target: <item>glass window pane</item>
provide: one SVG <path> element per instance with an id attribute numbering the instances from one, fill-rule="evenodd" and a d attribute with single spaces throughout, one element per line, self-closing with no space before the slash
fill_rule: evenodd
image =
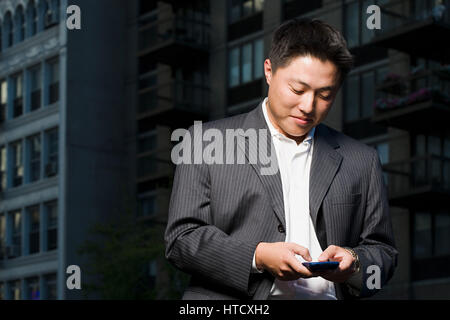
<path id="1" fill-rule="evenodd" d="M 39 300 L 40 298 L 39 282 L 39 278 L 37 277 L 32 277 L 34 278 L 30 278 L 26 279 L 27 288 L 27 292 L 26 293 L 27 295 L 27 299 L 34 300 Z"/>
<path id="2" fill-rule="evenodd" d="M 7 102 L 7 82 L 6 80 L 2 80 L 0 83 L 0 104 L 6 104 Z"/>
<path id="3" fill-rule="evenodd" d="M 348 47 L 350 48 L 358 45 L 358 39 L 360 27 L 359 20 L 358 2 L 354 1 L 346 6 L 346 13 L 345 11 L 346 16 L 345 27 L 346 39 Z"/>
<path id="4" fill-rule="evenodd" d="M 431 222 L 431 216 L 429 212 L 415 212 L 414 235 L 414 251 L 413 253 L 415 258 L 423 258 L 430 257 L 432 253 L 432 245 Z"/>
<path id="5" fill-rule="evenodd" d="M 435 220 L 435 255 L 450 255 L 450 212 L 441 211 L 436 213 Z"/>
<path id="6" fill-rule="evenodd" d="M 264 0 L 254 0 L 254 6 L 255 12 L 258 12 L 263 10 L 264 6 Z"/>
<path id="7" fill-rule="evenodd" d="M 382 164 L 387 164 L 389 161 L 389 144 L 387 143 L 382 143 L 378 144 L 376 149 L 377 149 L 380 160 Z"/>
<path id="8" fill-rule="evenodd" d="M 250 43 L 244 46 L 243 47 L 243 52 L 242 56 L 243 56 L 242 77 L 242 82 L 244 83 L 248 82 L 252 80 L 252 44 Z"/>
<path id="9" fill-rule="evenodd" d="M 433 136 L 429 136 L 428 139 L 428 150 L 429 154 L 441 156 L 441 140 L 439 137 Z"/>
<path id="10" fill-rule="evenodd" d="M 56 277 L 56 274 L 49 274 L 51 275 L 46 275 L 44 278 L 45 287 L 46 295 L 44 298 L 47 300 L 55 300 L 57 297 Z"/>
<path id="11" fill-rule="evenodd" d="M 345 99 L 344 110 L 345 108 L 344 118 L 345 122 L 348 122 L 356 120 L 359 118 L 359 86 L 358 75 L 354 75 L 347 78 L 345 88 Z"/>
<path id="12" fill-rule="evenodd" d="M 373 105 L 375 98 L 374 77 L 374 73 L 372 70 L 371 72 L 367 72 L 362 75 L 362 117 L 366 118 L 371 116 L 373 113 Z"/>
<path id="13" fill-rule="evenodd" d="M 258 79 L 263 77 L 263 73 L 264 65 L 263 67 L 264 61 L 264 52 L 263 41 L 264 40 L 260 39 L 254 42 L 254 65 L 255 79 Z"/>
<path id="14" fill-rule="evenodd" d="M 31 91 L 33 91 L 37 90 L 41 88 L 41 72 L 40 67 L 36 68 L 35 68 L 30 71 L 31 85 Z"/>
<path id="15" fill-rule="evenodd" d="M 242 9 L 243 11 L 242 16 L 244 17 L 249 15 L 252 14 L 252 0 L 244 0 Z"/>
<path id="16" fill-rule="evenodd" d="M 240 61 L 240 57 L 239 56 L 240 52 L 239 47 L 232 49 L 229 54 L 229 86 L 232 87 L 238 85 L 239 85 L 240 80 L 239 79 Z"/>
<path id="17" fill-rule="evenodd" d="M 241 0 L 232 0 L 231 3 L 230 22 L 231 23 L 235 22 L 240 19 L 241 15 Z"/>
<path id="18" fill-rule="evenodd" d="M 366 22 L 365 20 L 363 25 L 361 25 L 362 29 L 362 44 L 365 44 L 371 41 L 375 33 L 375 29 L 371 29 L 367 28 Z M 368 17 L 368 15 L 364 14 L 366 9 L 367 8 L 371 5 L 373 4 L 373 0 L 365 0 L 362 5 L 362 8 L 364 8 L 363 15 L 364 13 L 363 17 Z"/>

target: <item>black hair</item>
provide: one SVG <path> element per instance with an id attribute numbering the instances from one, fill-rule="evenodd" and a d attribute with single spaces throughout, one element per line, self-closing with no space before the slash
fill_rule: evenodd
<path id="1" fill-rule="evenodd" d="M 269 55 L 272 67 L 272 73 L 275 73 L 278 68 L 287 66 L 293 58 L 301 56 L 311 56 L 319 59 L 322 61 L 329 61 L 335 64 L 338 70 L 339 79 L 338 84 L 340 86 L 353 66 L 353 57 L 347 48 L 347 44 L 340 32 L 324 22 L 317 19 L 301 18 L 294 18 L 283 23 L 273 32 L 271 48 Z"/>

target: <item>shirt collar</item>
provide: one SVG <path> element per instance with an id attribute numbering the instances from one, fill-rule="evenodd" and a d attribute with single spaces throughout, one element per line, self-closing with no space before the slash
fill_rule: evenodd
<path id="1" fill-rule="evenodd" d="M 267 96 L 263 101 L 262 105 L 263 113 L 270 132 L 272 137 L 274 137 L 288 139 L 285 135 L 278 131 L 273 125 L 268 116 L 266 103 L 268 100 Z M 303 141 L 303 143 L 311 143 L 314 136 L 315 131 L 315 127 L 313 127 L 308 133 L 307 135 Z"/>

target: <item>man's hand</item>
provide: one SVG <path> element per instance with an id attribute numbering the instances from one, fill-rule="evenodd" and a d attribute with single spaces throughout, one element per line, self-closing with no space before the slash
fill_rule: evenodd
<path id="1" fill-rule="evenodd" d="M 316 276 L 305 267 L 301 263 L 295 256 L 295 253 L 303 257 L 307 261 L 311 261 L 311 257 L 308 249 L 295 243 L 284 242 L 268 243 L 260 242 L 256 248 L 255 255 L 255 261 L 257 268 L 261 270 L 264 269 L 268 271 L 277 278 L 284 281 L 293 280 L 300 278 L 307 278 Z"/>
<path id="2" fill-rule="evenodd" d="M 330 281 L 334 282 L 341 283 L 347 280 L 355 271 L 354 264 L 355 260 L 351 253 L 342 247 L 331 245 L 319 256 L 318 261 L 338 261 L 339 265 L 337 269 L 330 271 L 316 272 L 315 275 L 318 275 Z"/>

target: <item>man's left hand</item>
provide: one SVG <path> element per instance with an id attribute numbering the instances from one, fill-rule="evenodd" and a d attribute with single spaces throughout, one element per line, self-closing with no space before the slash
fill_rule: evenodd
<path id="1" fill-rule="evenodd" d="M 345 281 L 350 278 L 355 271 L 355 259 L 349 251 L 341 247 L 333 245 L 331 245 L 319 256 L 318 261 L 322 262 L 325 261 L 335 261 L 339 262 L 339 266 L 334 270 L 316 272 L 315 275 L 320 276 L 330 281 L 334 282 L 341 283 Z"/>

